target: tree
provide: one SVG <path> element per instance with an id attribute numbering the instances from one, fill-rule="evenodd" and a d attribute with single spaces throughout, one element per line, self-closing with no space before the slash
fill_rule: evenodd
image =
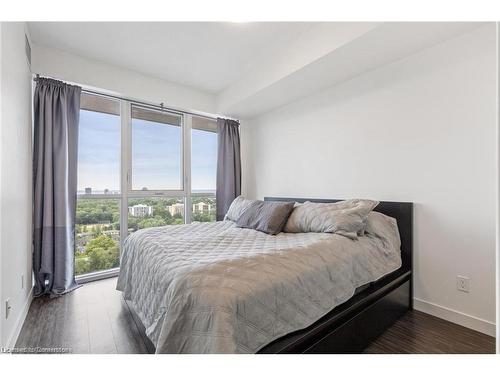
<path id="1" fill-rule="evenodd" d="M 150 217 L 152 218 L 147 218 L 140 221 L 139 224 L 139 229 L 143 229 L 145 228 L 162 226 L 167 225 L 166 221 L 160 217 Z"/>
<path id="2" fill-rule="evenodd" d="M 170 212 L 166 210 L 165 210 L 164 214 L 161 216 L 166 220 L 167 224 L 171 219 L 172 221 L 172 216 Z"/>
<path id="3" fill-rule="evenodd" d="M 202 213 L 196 213 L 194 214 L 193 215 L 192 220 L 198 222 L 208 222 L 213 221 L 211 216 L 210 214 Z"/>
<path id="4" fill-rule="evenodd" d="M 110 237 L 105 235 L 101 235 L 91 240 L 88 244 L 87 243 L 85 254 L 88 258 L 89 268 L 92 270 L 100 270 L 118 267 L 119 263 L 119 251 L 117 243 Z"/>
<path id="5" fill-rule="evenodd" d="M 92 271 L 87 257 L 78 255 L 77 253 L 77 255 L 75 259 L 75 274 L 78 275 L 84 274 Z"/>
<path id="6" fill-rule="evenodd" d="M 139 220 L 137 218 L 129 217 L 128 220 L 128 227 L 134 231 L 137 231 L 139 228 Z"/>

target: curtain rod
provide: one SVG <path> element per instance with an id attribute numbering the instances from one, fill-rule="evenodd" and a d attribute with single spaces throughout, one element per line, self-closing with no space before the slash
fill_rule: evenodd
<path id="1" fill-rule="evenodd" d="M 218 115 L 214 114 L 209 114 L 202 112 L 193 111 L 189 111 L 171 107 L 166 107 L 163 102 L 159 103 L 159 104 L 122 96 L 105 93 L 84 88 L 82 88 L 82 92 L 103 96 L 126 101 L 160 109 L 185 114 L 193 115 L 213 120 L 217 120 L 217 118 L 222 118 L 226 119 L 233 120 L 239 123 L 239 120 L 225 116 Z M 33 79 L 34 83 L 41 77 L 37 73 Z"/>

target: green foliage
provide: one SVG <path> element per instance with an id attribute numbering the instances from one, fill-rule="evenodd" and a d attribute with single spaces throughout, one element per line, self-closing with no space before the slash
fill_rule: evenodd
<path id="1" fill-rule="evenodd" d="M 77 255 L 75 258 L 75 275 L 79 275 L 91 272 L 92 271 L 87 257 L 79 256 Z"/>
<path id="2" fill-rule="evenodd" d="M 102 235 L 97 237 L 89 242 L 86 248 L 86 253 L 89 259 L 90 267 L 95 270 L 100 270 L 114 268 L 118 266 L 119 262 L 119 249 L 117 243 L 113 239 L 108 236 Z"/>
<path id="3" fill-rule="evenodd" d="M 167 223 L 163 218 L 159 217 L 149 217 L 151 218 L 146 218 L 140 221 L 138 224 L 139 229 L 142 229 L 152 227 L 156 227 L 163 226 L 167 225 Z"/>
<path id="4" fill-rule="evenodd" d="M 85 224 L 108 223 L 119 221 L 119 201 L 116 199 L 79 199 L 77 205 L 76 224 Z"/>
<path id="5" fill-rule="evenodd" d="M 117 243 L 110 237 L 106 235 L 99 235 L 99 236 L 91 240 L 86 246 L 85 252 L 76 256 L 75 263 L 75 274 L 81 274 L 99 270 L 103 270 L 118 267 L 119 263 L 119 249 Z"/>
<path id="6" fill-rule="evenodd" d="M 209 214 L 197 213 L 192 215 L 192 221 L 201 222 L 208 222 L 215 221 L 215 214 Z"/>

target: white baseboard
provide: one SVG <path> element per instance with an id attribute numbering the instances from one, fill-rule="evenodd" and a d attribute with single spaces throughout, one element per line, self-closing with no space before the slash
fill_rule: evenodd
<path id="1" fill-rule="evenodd" d="M 463 326 L 494 337 L 496 336 L 496 327 L 494 322 L 490 322 L 480 318 L 476 317 L 442 306 L 416 298 L 414 298 L 414 309 Z"/>
<path id="2" fill-rule="evenodd" d="M 7 342 L 7 348 L 11 349 L 15 346 L 23 325 L 28 313 L 31 303 L 33 299 L 33 286 L 30 291 L 27 299 L 21 311 L 15 324 L 14 329 L 9 338 Z"/>

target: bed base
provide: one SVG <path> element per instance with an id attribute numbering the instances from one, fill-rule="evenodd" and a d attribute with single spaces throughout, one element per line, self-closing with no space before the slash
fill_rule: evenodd
<path id="1" fill-rule="evenodd" d="M 357 294 L 345 303 L 337 307 L 324 317 L 306 329 L 294 332 L 267 345 L 258 352 L 265 354 L 296 354 L 301 353 L 322 354 L 361 353 L 375 339 L 411 308 L 411 273 L 407 272 L 373 284 L 368 288 Z"/>

